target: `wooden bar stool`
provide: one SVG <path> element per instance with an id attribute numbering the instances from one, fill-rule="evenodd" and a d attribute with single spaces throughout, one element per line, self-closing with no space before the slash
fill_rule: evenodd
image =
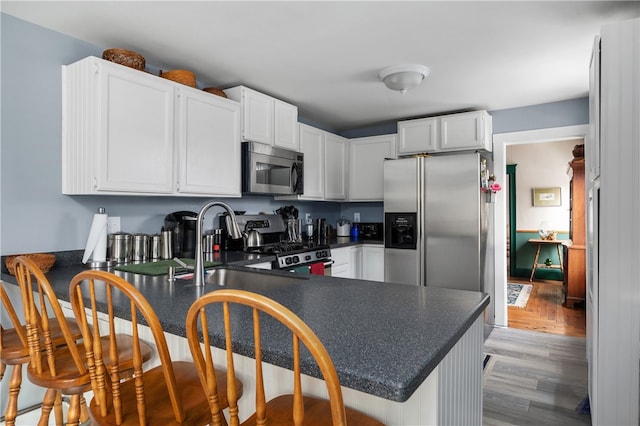
<path id="1" fill-rule="evenodd" d="M 230 425 L 239 425 L 239 420 L 236 393 L 233 387 L 235 371 L 233 359 L 231 318 L 236 319 L 239 332 L 253 332 L 255 349 L 256 412 L 243 422 L 242 426 L 271 424 L 275 425 L 316 426 L 335 425 L 378 426 L 382 423 L 363 413 L 344 406 L 340 383 L 332 360 L 316 334 L 294 313 L 282 305 L 264 296 L 241 290 L 222 289 L 205 294 L 194 302 L 187 314 L 187 336 L 190 348 L 197 370 L 211 406 L 211 425 L 225 424 L 221 412 L 220 395 L 224 390 L 224 384 L 216 380 L 218 375 L 213 374 L 214 368 L 208 324 L 211 319 L 205 309 L 212 305 L 221 316 L 220 321 L 215 327 L 224 331 L 228 377 L 226 393 L 229 401 Z M 283 334 L 293 344 L 293 394 L 279 396 L 266 402 L 262 370 L 261 335 L 261 312 L 273 318 L 265 318 L 265 322 L 274 318 L 290 331 L 291 335 Z M 308 349 L 323 375 L 330 400 L 306 396 L 302 394 L 300 346 L 301 342 Z M 244 312 L 239 307 L 230 305 L 244 305 Z M 237 307 L 232 316 L 230 312 Z"/>
<path id="2" fill-rule="evenodd" d="M 9 396 L 5 413 L 5 426 L 13 426 L 17 415 L 18 405 L 18 397 L 22 382 L 22 366 L 30 361 L 26 327 L 21 322 L 5 289 L 4 284 L 0 281 L 0 299 L 11 321 L 13 328 L 6 328 L 2 327 L 0 337 L 0 379 L 2 379 L 7 365 L 12 365 L 12 372 L 9 385 Z M 54 345 L 58 346 L 66 344 L 58 322 L 55 318 L 51 320 L 51 336 Z M 54 397 L 56 424 L 60 426 L 63 422 L 61 395 L 57 392 Z M 69 327 L 74 340 L 80 339 L 81 334 L 74 319 L 68 319 Z M 47 425 L 52 407 L 48 405 L 43 405 L 40 422 Z M 50 400 L 50 396 L 46 398 Z"/>
<path id="3" fill-rule="evenodd" d="M 162 327 L 152 307 L 144 297 L 132 284 L 113 274 L 102 271 L 86 271 L 78 274 L 72 279 L 69 290 L 73 309 L 81 328 L 89 365 L 91 369 L 91 384 L 94 394 L 89 410 L 93 425 L 207 425 L 210 420 L 209 405 L 193 362 L 172 361 Z M 131 317 L 133 341 L 133 367 L 135 380 L 122 383 L 117 372 L 101 361 L 101 357 L 109 351 L 101 337 L 99 328 L 90 325 L 88 319 L 97 317 L 99 303 L 112 307 L 115 298 L 126 301 Z M 138 322 L 143 319 L 149 328 L 160 359 L 160 366 L 143 368 L 139 345 L 146 330 L 140 329 Z M 226 371 L 219 370 L 214 373 L 226 389 Z M 108 328 L 115 328 L 115 318 L 112 310 L 108 310 Z M 228 405 L 226 394 L 222 391 L 219 402 L 223 409 Z M 236 379 L 233 386 L 242 394 L 242 383 Z M 110 357 L 117 362 L 118 358 L 114 352 Z"/>
<path id="4" fill-rule="evenodd" d="M 74 426 L 89 419 L 83 394 L 91 389 L 90 366 L 84 343 L 77 343 L 69 323 L 65 317 L 55 293 L 48 280 L 33 261 L 25 257 L 18 257 L 15 262 L 16 277 L 21 289 L 25 313 L 29 359 L 27 374 L 32 383 L 47 389 L 43 406 L 53 405 L 59 394 L 70 396 L 70 405 L 67 414 L 67 424 Z M 130 378 L 133 370 L 132 337 L 124 334 L 115 334 L 114 330 L 109 330 L 109 334 L 105 337 L 109 348 L 104 355 L 104 363 L 117 372 L 127 372 L 126 378 Z M 52 338 L 53 324 L 58 323 L 60 334 L 64 341 L 65 345 L 56 345 Z M 139 356 L 146 361 L 151 358 L 152 348 L 146 344 L 141 344 Z"/>

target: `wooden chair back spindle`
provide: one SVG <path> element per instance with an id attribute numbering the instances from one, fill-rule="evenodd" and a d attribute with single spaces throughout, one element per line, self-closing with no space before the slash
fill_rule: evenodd
<path id="1" fill-rule="evenodd" d="M 99 425 L 203 425 L 209 422 L 209 405 L 192 362 L 172 361 L 162 326 L 155 312 L 147 300 L 132 284 L 113 274 L 103 271 L 84 271 L 73 277 L 69 288 L 71 303 L 84 338 L 88 362 L 91 369 L 91 384 L 95 395 L 90 405 L 90 413 L 93 423 Z M 112 335 L 117 328 L 114 304 L 114 299 L 127 300 L 132 330 L 131 365 L 133 380 L 122 381 L 122 372 L 113 367 L 119 355 L 117 349 L 120 342 L 112 340 L 109 349 L 105 349 L 105 339 L 101 337 L 98 322 L 98 308 L 107 303 L 107 323 Z M 159 360 L 159 366 L 144 366 L 143 341 L 146 331 L 140 328 L 143 320 L 151 335 Z M 112 360 L 110 367 L 101 361 L 102 357 Z M 226 396 L 220 404 L 224 409 L 227 405 Z M 224 372 L 217 372 L 226 383 Z M 93 325 L 89 324 L 88 318 L 92 319 Z M 98 285 L 103 291 L 97 292 Z"/>
<path id="2" fill-rule="evenodd" d="M 251 315 L 246 316 L 239 314 L 234 317 L 246 327 L 245 323 L 251 321 L 255 351 L 256 411 L 241 424 L 243 425 L 290 424 L 297 426 L 308 425 L 346 425 L 348 420 L 354 425 L 383 425 L 378 420 L 344 406 L 340 384 L 334 365 L 326 349 L 317 336 L 297 315 L 282 305 L 264 296 L 242 290 L 222 289 L 205 294 L 193 303 L 187 315 L 187 337 L 194 362 L 211 406 L 211 424 L 219 425 L 220 411 L 216 404 L 216 390 L 220 391 L 220 384 L 215 382 L 217 376 L 210 374 L 215 368 L 210 346 L 209 326 L 213 317 L 207 313 L 206 308 L 211 305 L 221 305 L 228 377 L 227 384 L 233 383 L 234 366 L 233 359 L 233 338 L 230 313 L 232 305 L 242 305 L 251 309 Z M 294 381 L 292 395 L 283 395 L 266 402 L 262 362 L 261 314 L 265 314 L 277 320 L 292 333 L 292 348 Z M 303 395 L 301 376 L 301 361 L 300 350 L 301 344 L 305 346 L 317 364 L 325 381 L 329 401 Z M 240 420 L 233 388 L 228 386 L 227 391 L 229 402 L 229 422 L 231 426 L 240 425 Z"/>

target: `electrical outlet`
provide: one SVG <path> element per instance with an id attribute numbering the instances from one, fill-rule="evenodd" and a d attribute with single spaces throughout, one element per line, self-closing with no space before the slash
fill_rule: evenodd
<path id="1" fill-rule="evenodd" d="M 305 216 L 305 223 L 308 224 L 312 224 L 312 220 L 311 215 L 310 213 L 306 213 Z"/>
<path id="2" fill-rule="evenodd" d="M 108 216 L 107 221 L 107 233 L 115 233 L 120 232 L 120 217 L 116 217 Z"/>
<path id="3" fill-rule="evenodd" d="M 360 214 L 359 212 L 355 212 L 354 215 L 354 222 L 360 222 Z"/>

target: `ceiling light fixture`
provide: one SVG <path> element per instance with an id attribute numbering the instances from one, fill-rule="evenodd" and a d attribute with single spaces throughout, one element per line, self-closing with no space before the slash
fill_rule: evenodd
<path id="1" fill-rule="evenodd" d="M 381 71 L 379 77 L 389 89 L 399 91 L 403 94 L 409 89 L 416 87 L 429 75 L 430 71 L 428 67 L 421 65 L 400 65 L 386 68 Z"/>

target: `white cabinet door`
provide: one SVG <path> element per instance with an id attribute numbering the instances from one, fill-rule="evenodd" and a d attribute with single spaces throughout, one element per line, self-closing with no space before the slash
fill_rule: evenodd
<path id="1" fill-rule="evenodd" d="M 345 200 L 347 196 L 347 170 L 348 146 L 345 138 L 329 133 L 325 133 L 325 165 L 324 169 L 325 177 L 325 199 L 330 200 Z M 305 160 L 305 168 L 306 166 L 306 158 Z"/>
<path id="2" fill-rule="evenodd" d="M 348 247 L 344 247 L 331 249 L 331 258 L 334 263 L 332 266 L 332 276 L 336 277 L 345 278 L 353 278 L 352 248 L 354 248 L 350 246 Z"/>
<path id="3" fill-rule="evenodd" d="M 182 194 L 201 194 L 223 196 L 241 196 L 241 166 L 239 137 L 240 125 L 240 105 L 236 102 L 202 91 L 186 87 L 178 89 L 177 134 L 178 158 L 178 172 L 179 178 L 177 190 Z"/>
<path id="4" fill-rule="evenodd" d="M 361 246 L 352 246 L 349 251 L 350 257 L 351 273 L 350 278 L 359 279 L 363 279 L 363 251 Z"/>
<path id="5" fill-rule="evenodd" d="M 303 174 L 304 194 L 298 198 L 302 199 L 320 199 L 324 198 L 324 131 L 304 124 L 299 124 L 299 132 L 300 150 L 304 155 L 304 170 Z"/>
<path id="6" fill-rule="evenodd" d="M 275 99 L 275 112 L 274 145 L 283 148 L 295 151 L 299 151 L 298 129 L 297 125 L 298 121 L 298 110 L 296 106 Z"/>
<path id="7" fill-rule="evenodd" d="M 435 151 L 438 145 L 439 133 L 438 128 L 439 118 L 426 118 L 421 119 L 402 121 L 398 122 L 398 138 L 397 155 L 403 155 Z"/>
<path id="8" fill-rule="evenodd" d="M 94 57 L 89 57 L 62 68 L 63 132 L 62 156 L 63 194 L 136 194 L 171 194 L 174 188 L 174 83 L 157 77 Z"/>
<path id="9" fill-rule="evenodd" d="M 384 282 L 384 247 L 380 246 L 364 245 L 362 248 L 362 279 L 373 281 L 377 281 Z"/>
<path id="10" fill-rule="evenodd" d="M 159 79 L 140 72 L 136 73 L 122 66 L 111 66 L 106 61 L 99 64 L 99 74 L 98 87 L 100 92 L 98 145 L 100 150 L 97 159 L 97 177 L 96 190 L 101 191 L 117 191 L 171 193 L 173 188 L 174 86 Z"/>
<path id="11" fill-rule="evenodd" d="M 441 136 L 439 150 L 444 151 L 450 151 L 476 149 L 492 150 L 491 125 L 491 117 L 484 111 L 475 111 L 467 113 L 455 114 L 440 117 Z"/>
<path id="12" fill-rule="evenodd" d="M 386 135 L 352 139 L 350 140 L 349 167 L 349 201 L 383 201 L 384 178 L 383 173 L 384 169 L 383 164 L 385 158 L 395 158 L 396 146 L 396 135 Z"/>
<path id="13" fill-rule="evenodd" d="M 237 86 L 224 90 L 225 94 L 231 99 L 240 102 L 242 106 L 241 123 L 241 137 L 243 141 L 254 141 L 276 146 L 287 149 L 298 151 L 299 149 L 297 119 L 298 121 L 298 106 L 292 105 L 244 86 Z"/>
<path id="14" fill-rule="evenodd" d="M 268 96 L 250 89 L 243 87 L 242 100 L 242 136 L 243 140 L 260 142 L 273 145 L 274 137 L 274 103 L 272 98 Z"/>

